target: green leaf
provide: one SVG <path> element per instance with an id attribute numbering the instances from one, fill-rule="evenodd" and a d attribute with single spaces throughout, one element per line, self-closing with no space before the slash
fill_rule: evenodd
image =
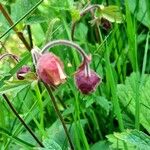
<path id="1" fill-rule="evenodd" d="M 13 141 L 19 145 L 20 145 L 29 149 L 29 148 L 33 148 L 35 146 L 17 137 L 11 133 L 7 130 L 1 127 L 0 128 L 0 133 L 8 137 L 13 140 Z"/>
<path id="2" fill-rule="evenodd" d="M 101 106 L 101 107 L 106 113 L 106 115 L 108 115 L 110 110 L 111 110 L 112 106 L 111 102 L 106 99 L 107 98 L 100 96 L 98 96 L 94 99 L 96 99 L 96 103 Z"/>
<path id="3" fill-rule="evenodd" d="M 107 135 L 108 140 L 113 144 L 111 146 L 114 148 L 121 148 L 122 150 L 123 146 L 123 142 L 125 142 L 130 150 L 135 149 L 146 150 L 150 149 L 150 137 L 144 133 L 140 131 L 136 130 L 126 130 L 125 132 L 117 133 L 115 131 L 115 133 L 111 135 Z"/>
<path id="4" fill-rule="evenodd" d="M 110 150 L 109 145 L 110 144 L 106 141 L 100 141 L 91 146 L 91 150 Z"/>
<path id="5" fill-rule="evenodd" d="M 110 6 L 105 7 L 101 5 L 100 5 L 101 7 L 102 8 L 98 10 L 101 11 L 97 14 L 100 14 L 100 17 L 104 18 L 110 21 L 111 22 L 122 23 L 124 21 L 124 17 L 122 13 L 121 14 L 121 10 L 118 6 L 112 5 L 108 5 Z"/>
<path id="6" fill-rule="evenodd" d="M 75 38 L 79 40 L 81 42 L 87 41 L 86 40 L 88 30 L 87 26 L 82 23 L 79 23 L 77 27 L 76 26 Z"/>
<path id="7" fill-rule="evenodd" d="M 60 122 L 61 121 L 55 121 L 57 122 L 53 123 L 53 125 L 47 130 L 48 136 L 49 139 L 54 141 L 58 144 L 65 149 L 67 149 L 68 145 L 67 143 L 67 139 L 65 138 L 67 138 L 62 125 Z"/>
<path id="8" fill-rule="evenodd" d="M 145 129 L 150 133 L 150 98 L 150 76 L 145 74 L 142 80 L 140 79 L 139 81 L 139 75 L 135 73 L 132 73 L 131 76 L 126 78 L 125 84 L 119 84 L 117 87 L 117 91 L 119 99 L 122 104 L 126 109 L 128 111 L 134 115 L 135 115 L 135 102 L 137 97 L 138 96 L 140 103 L 140 122 Z M 137 91 L 137 86 L 139 86 L 139 90 L 140 92 Z M 136 94 L 137 94 L 139 95 L 136 96 Z M 141 82 L 143 83 L 140 83 Z M 138 85 L 139 84 L 141 85 Z"/>
<path id="9" fill-rule="evenodd" d="M 48 19 L 44 16 L 40 15 L 31 15 L 33 16 L 29 16 L 25 22 L 26 24 L 30 25 L 38 23 L 46 22 L 47 20 Z"/>
<path id="10" fill-rule="evenodd" d="M 55 140 L 45 139 L 43 143 L 44 144 L 44 148 L 38 148 L 38 150 L 62 150 L 62 149 L 59 145 L 59 144 L 54 141 Z"/>
<path id="11" fill-rule="evenodd" d="M 30 82 L 26 80 L 16 80 L 7 82 L 6 83 L 1 89 L 0 87 L 0 94 L 9 93 L 11 92 L 12 96 L 14 93 L 15 95 L 20 91 L 30 85 Z"/>
<path id="12" fill-rule="evenodd" d="M 17 21 L 18 20 L 25 14 L 35 5 L 40 1 L 38 0 L 16 0 L 16 2 L 12 4 L 11 9 L 11 15 L 13 19 L 13 21 Z"/>
<path id="13" fill-rule="evenodd" d="M 128 5 L 130 10 L 134 15 L 137 19 L 139 21 L 143 24 L 150 29 L 150 5 L 149 0 L 140 0 L 138 1 L 139 3 L 138 5 L 137 1 L 138 0 L 128 0 Z"/>

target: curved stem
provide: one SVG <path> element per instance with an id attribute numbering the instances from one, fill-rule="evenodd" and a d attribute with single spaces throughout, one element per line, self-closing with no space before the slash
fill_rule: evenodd
<path id="1" fill-rule="evenodd" d="M 42 48 L 41 53 L 44 53 L 48 51 L 48 49 L 58 45 L 66 45 L 66 46 L 75 48 L 82 56 L 83 58 L 83 62 L 84 62 L 86 67 L 84 68 L 88 71 L 86 71 L 88 76 L 90 76 L 90 72 L 89 61 L 89 57 L 80 46 L 75 43 L 71 41 L 65 40 L 54 40 L 56 41 L 52 41 L 45 45 L 43 49 Z"/>
<path id="2" fill-rule="evenodd" d="M 97 8 L 100 9 L 101 8 L 99 4 L 94 4 L 87 7 L 87 8 L 82 11 L 81 10 L 80 16 L 84 16 L 84 15 L 92 10 Z"/>
<path id="3" fill-rule="evenodd" d="M 80 17 L 84 16 L 86 14 L 92 10 L 97 8 L 100 9 L 101 8 L 100 5 L 96 4 L 92 5 L 91 5 L 83 10 L 83 11 L 80 12 Z M 75 29 L 77 22 L 78 22 L 80 21 L 76 21 L 74 22 L 73 22 L 71 30 L 71 37 L 73 41 L 74 39 L 74 35 Z"/>
<path id="4" fill-rule="evenodd" d="M 4 54 L 0 56 L 0 60 L 7 56 L 11 57 L 13 59 L 17 62 L 19 62 L 19 61 L 16 55 L 8 53 Z"/>
<path id="5" fill-rule="evenodd" d="M 58 45 L 66 45 L 66 46 L 75 48 L 78 52 L 82 55 L 83 59 L 87 59 L 88 57 L 86 53 L 84 51 L 80 46 L 71 41 L 65 40 L 54 40 L 56 41 L 52 41 L 45 45 L 41 52 L 44 53 L 47 51 L 48 51 L 48 49 Z"/>

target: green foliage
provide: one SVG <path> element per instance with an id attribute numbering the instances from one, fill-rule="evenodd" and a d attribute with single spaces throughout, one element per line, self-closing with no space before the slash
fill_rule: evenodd
<path id="1" fill-rule="evenodd" d="M 149 12 L 150 5 L 148 1 L 148 0 L 139 1 L 133 0 L 128 0 L 129 6 L 130 11 L 134 14 L 138 21 L 139 21 L 143 24 L 150 29 L 150 18 L 149 20 L 150 16 L 150 10 Z"/>
<path id="2" fill-rule="evenodd" d="M 96 143 L 91 147 L 91 150 L 99 150 L 101 149 L 106 150 L 110 150 L 109 145 L 110 144 L 106 141 L 100 141 Z"/>
<path id="3" fill-rule="evenodd" d="M 38 148 L 38 150 L 62 150 L 62 149 L 55 141 L 47 139 L 48 140 L 43 141 L 45 148 Z"/>
<path id="4" fill-rule="evenodd" d="M 142 132 L 141 131 L 133 130 L 126 130 L 126 131 L 119 133 L 116 132 L 111 135 L 107 135 L 108 140 L 112 143 L 111 148 L 114 149 L 124 149 L 123 146 L 123 142 L 125 142 L 128 146 L 128 148 L 132 150 L 136 149 L 145 150 L 150 149 L 150 137 Z"/>
<path id="5" fill-rule="evenodd" d="M 79 16 L 88 6 L 88 1 L 84 0 L 42 0 L 2 0 L 1 3 L 8 13 L 18 32 L 14 32 L 14 27 L 9 24 L 7 17 L 0 13 L 0 55 L 7 53 L 11 53 L 15 55 L 19 58 L 19 62 L 8 58 L 0 61 L 0 149 L 13 150 L 19 149 L 28 150 L 69 150 L 70 146 L 62 125 L 53 106 L 52 100 L 42 82 L 37 76 L 31 56 L 30 51 L 24 44 L 26 41 L 32 47 L 39 47 L 41 50 L 47 42 L 58 39 L 62 39 L 71 40 L 72 23 L 77 21 L 74 36 L 74 42 L 81 46 L 87 54 L 92 56 L 90 67 L 100 76 L 102 81 L 100 85 L 96 88 L 95 92 L 88 95 L 82 95 L 75 85 L 74 80 L 74 74 L 81 63 L 80 57 L 75 50 L 64 46 L 53 47 L 50 51 L 62 59 L 67 77 L 66 82 L 52 90 L 52 94 L 56 100 L 56 104 L 62 116 L 72 141 L 76 150 L 103 150 L 118 149 L 133 150 L 137 149 L 146 150 L 150 149 L 150 137 L 146 134 L 150 133 L 150 74 L 149 32 L 150 24 L 150 8 L 149 0 L 134 0 L 116 1 L 112 0 L 106 1 L 100 1 L 92 0 L 90 5 L 99 3 L 100 9 L 94 8 L 85 15 Z M 15 108 L 19 115 L 43 144 L 45 148 L 42 148 L 14 114 L 5 100 L 2 94 L 6 94 L 13 107 Z M 25 80 L 18 80 L 16 77 L 17 72 L 23 65 L 27 65 L 31 67 L 31 72 L 25 75 Z M 92 28 L 89 22 L 93 23 Z M 106 19 L 103 23 L 102 18 Z M 108 3 L 107 7 L 104 3 Z"/>
<path id="6" fill-rule="evenodd" d="M 150 123 L 150 115 L 149 117 L 150 109 L 150 91 L 149 93 L 150 85 L 150 76 L 145 74 L 143 77 L 144 78 L 140 78 L 139 74 L 133 73 L 132 72 L 131 76 L 126 78 L 125 84 L 122 84 L 118 85 L 117 90 L 118 96 L 120 101 L 126 110 L 127 111 L 128 111 L 135 116 L 135 108 L 136 99 L 138 98 L 140 102 L 140 122 L 143 127 L 150 133 L 150 127 L 149 129 Z"/>

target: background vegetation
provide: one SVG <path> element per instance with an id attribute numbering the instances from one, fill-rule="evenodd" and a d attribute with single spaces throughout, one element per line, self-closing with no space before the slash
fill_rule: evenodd
<path id="1" fill-rule="evenodd" d="M 116 5 L 124 15 L 124 21 L 118 24 L 114 22 L 108 28 L 102 23 L 91 26 L 89 21 L 93 20 L 92 15 L 90 12 L 83 16 L 77 24 L 74 37 L 74 41 L 82 47 L 87 53 L 92 55 L 91 68 L 97 72 L 102 78 L 102 82 L 98 87 L 95 92 L 89 95 L 84 95 L 75 87 L 73 75 L 80 63 L 80 56 L 73 50 L 64 46 L 58 46 L 50 50 L 61 58 L 65 66 L 65 71 L 68 77 L 67 82 L 59 86 L 52 94 L 57 101 L 57 105 L 63 117 L 73 143 L 76 150 L 93 150 L 124 149 L 128 150 L 137 149 L 146 150 L 150 149 L 150 74 L 150 47 L 149 40 L 150 18 L 150 5 L 149 0 L 80 0 L 21 0 L 1 0 L 0 7 L 0 40 L 1 44 L 0 51 L 1 55 L 9 53 L 19 56 L 19 63 L 9 57 L 1 58 L 0 65 L 0 150 L 14 150 L 19 149 L 28 150 L 32 149 L 63 150 L 67 150 L 69 146 L 63 127 L 57 116 L 48 93 L 43 84 L 38 82 L 34 74 L 34 68 L 30 52 L 33 46 L 37 46 L 41 48 L 49 41 L 57 39 L 64 39 L 71 40 L 71 26 L 73 22 L 78 19 L 79 13 L 90 4 L 104 4 L 104 6 Z M 10 108 L 5 96 L 7 97 L 27 126 L 31 128 L 34 133 L 46 148 L 40 148 L 40 146 L 31 135 L 19 120 Z M 32 69 L 32 73 L 26 75 L 25 80 L 18 80 L 16 76 L 17 71 L 24 65 L 29 65 Z M 117 12 L 111 11 L 107 18 L 114 17 Z"/>

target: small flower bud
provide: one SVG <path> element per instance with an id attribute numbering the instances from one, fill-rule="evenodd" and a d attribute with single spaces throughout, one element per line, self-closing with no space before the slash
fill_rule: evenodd
<path id="1" fill-rule="evenodd" d="M 84 94 L 88 94 L 94 91 L 95 91 L 96 87 L 97 87 L 101 80 L 101 79 L 94 71 L 90 69 L 90 75 L 88 75 L 86 76 L 85 72 L 85 68 L 81 67 L 75 74 L 75 81 L 78 89 Z"/>
<path id="2" fill-rule="evenodd" d="M 106 20 L 108 19 L 102 18 L 101 21 L 101 25 L 103 28 L 104 29 L 107 31 L 111 29 L 112 25 L 110 22 L 111 21 Z"/>
<path id="3" fill-rule="evenodd" d="M 24 79 L 24 75 L 30 71 L 30 67 L 26 66 L 23 66 L 17 73 L 17 77 L 19 80 L 23 80 Z"/>
<path id="4" fill-rule="evenodd" d="M 46 54 L 42 54 L 37 61 L 37 73 L 40 79 L 42 79 L 42 81 L 46 83 L 51 85 L 56 86 L 64 82 L 66 78 L 66 75 L 65 75 L 63 70 L 64 66 L 62 62 L 57 56 L 52 53 L 44 53 Z"/>

